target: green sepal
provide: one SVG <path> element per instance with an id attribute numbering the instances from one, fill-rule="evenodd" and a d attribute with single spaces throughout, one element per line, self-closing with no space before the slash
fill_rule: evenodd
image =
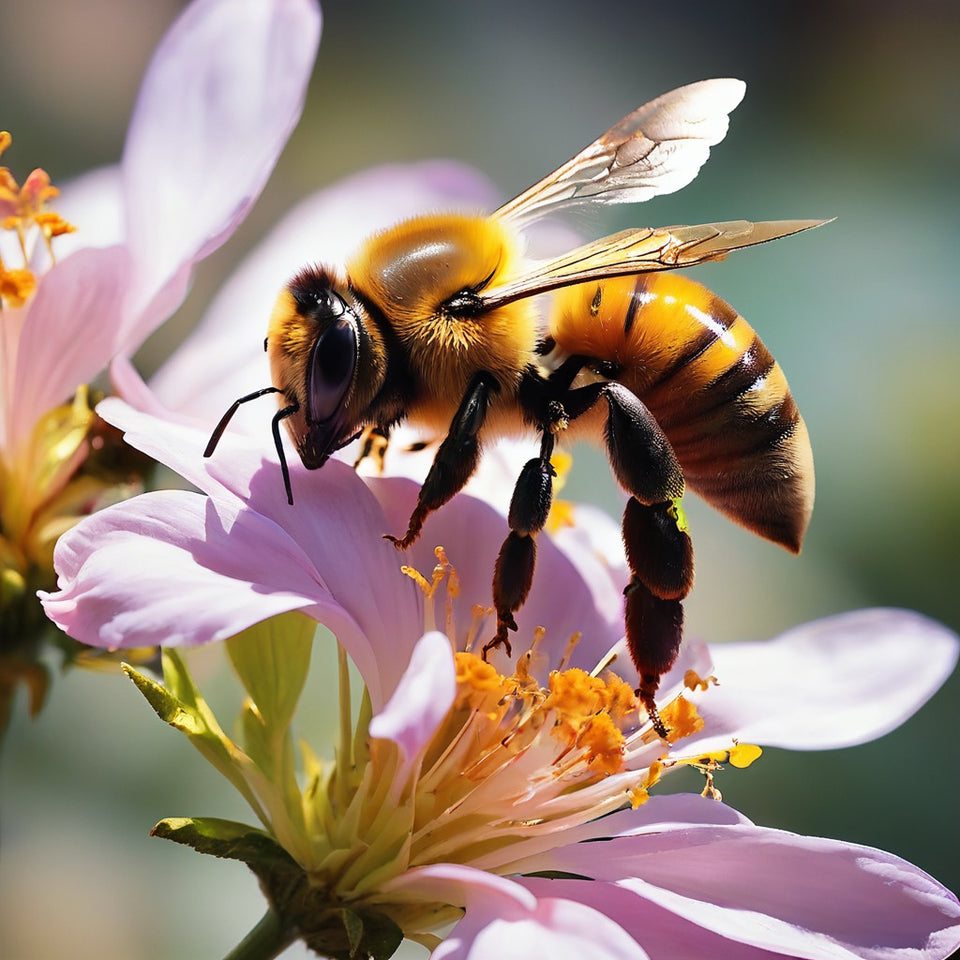
<path id="1" fill-rule="evenodd" d="M 245 862 L 258 878 L 264 892 L 286 929 L 294 931 L 317 953 L 332 960 L 389 960 L 403 941 L 402 929 L 384 913 L 362 907 L 340 903 L 332 893 L 314 885 L 307 874 L 279 844 L 265 832 L 243 823 L 215 818 L 166 818 L 156 825 L 150 834 L 186 845 L 201 853 Z"/>
<path id="2" fill-rule="evenodd" d="M 288 853 L 266 832 L 246 824 L 230 820 L 215 818 L 166 818 L 158 823 L 151 831 L 151 835 L 189 846 L 198 852 L 220 858 L 237 860 L 247 863 L 253 870 L 258 865 L 275 867 L 282 865 L 289 869 L 300 870 Z"/>
<path id="3" fill-rule="evenodd" d="M 224 734 L 215 717 L 195 686 L 183 660 L 171 650 L 165 648 L 162 652 L 165 686 L 159 683 L 125 663 L 121 667 L 161 719 L 187 736 L 196 749 L 239 791 L 262 821 L 262 808 L 246 777 L 252 770 L 252 761 Z"/>
<path id="4" fill-rule="evenodd" d="M 272 788 L 271 796 L 261 791 L 269 815 L 276 829 L 282 830 L 284 821 L 289 824 L 289 830 L 279 836 L 304 836 L 302 799 L 296 776 L 296 765 L 290 728 L 305 682 L 310 662 L 316 622 L 295 610 L 256 624 L 225 642 L 232 665 L 249 696 L 238 721 L 243 747 Z"/>
<path id="5" fill-rule="evenodd" d="M 348 907 L 333 907 L 310 915 L 306 926 L 301 923 L 298 930 L 305 943 L 319 955 L 336 960 L 389 960 L 399 947 L 403 939 L 403 933 L 400 927 L 386 915 L 369 909 L 356 910 Z"/>
<path id="6" fill-rule="evenodd" d="M 256 624 L 224 642 L 230 659 L 248 695 L 255 705 L 266 730 L 284 731 L 289 727 L 303 689 L 309 667 L 316 622 L 299 612 L 293 611 Z"/>

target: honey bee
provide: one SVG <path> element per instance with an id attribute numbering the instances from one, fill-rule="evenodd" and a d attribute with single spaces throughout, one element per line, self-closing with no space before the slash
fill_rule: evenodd
<path id="1" fill-rule="evenodd" d="M 625 635 L 639 678 L 638 696 L 659 735 L 667 735 L 654 703 L 661 676 L 674 664 L 682 635 L 683 601 L 693 583 L 693 549 L 680 501 L 687 485 L 738 523 L 794 552 L 799 551 L 812 508 L 815 483 L 808 434 L 780 367 L 743 317 L 702 285 L 666 271 L 725 258 L 731 251 L 810 229 L 824 221 L 732 222 L 625 230 L 547 260 L 531 261 L 523 256 L 522 231 L 530 222 L 576 204 L 635 202 L 678 189 L 692 180 L 727 129 L 728 117 L 746 89 L 738 80 L 716 79 L 684 86 L 634 111 L 555 171 L 488 216 L 447 213 L 415 217 L 369 237 L 344 266 L 310 265 L 298 272 L 277 297 L 266 340 L 274 385 L 236 400 L 213 433 L 205 454 L 209 456 L 239 404 L 270 392 L 280 397 L 272 429 L 289 501 L 294 502 L 279 429 L 284 423 L 306 468 L 319 469 L 334 452 L 364 433 L 363 455 L 386 443 L 391 428 L 405 420 L 443 436 L 403 537 L 387 537 L 401 550 L 415 542 L 428 515 L 460 492 L 477 467 L 485 439 L 532 432 L 539 438 L 539 454 L 521 468 L 508 513 L 509 530 L 492 573 L 497 629 L 483 653 L 501 645 L 511 654 L 509 636 L 534 579 L 537 534 L 544 526 L 551 506 L 554 444 L 601 437 L 615 476 L 628 495 L 622 529 L 631 578 L 625 590 Z M 535 298 L 551 295 L 545 323 Z"/>

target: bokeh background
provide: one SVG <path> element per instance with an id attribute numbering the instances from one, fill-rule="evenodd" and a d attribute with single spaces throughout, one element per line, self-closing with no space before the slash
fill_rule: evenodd
<path id="1" fill-rule="evenodd" d="M 836 216 L 825 229 L 744 253 L 695 274 L 748 317 L 785 369 L 812 436 L 817 464 L 817 509 L 800 559 L 747 535 L 699 504 L 689 504 L 698 555 L 698 585 L 688 606 L 689 631 L 713 640 L 760 639 L 814 617 L 871 604 L 911 606 L 960 629 L 960 372 L 958 212 L 960 6 L 953 2 L 614 2 L 487 0 L 483 3 L 327 0 L 320 53 L 305 115 L 259 205 L 231 243 L 202 266 L 188 303 L 139 358 L 147 372 L 183 337 L 234 263 L 299 198 L 371 163 L 439 157 L 469 160 L 512 196 L 564 160 L 635 106 L 672 87 L 711 76 L 741 76 L 749 86 L 726 139 L 690 188 L 638 208 L 615 208 L 596 222 L 597 234 L 636 224 Z M 259 917 L 263 905 L 253 877 L 239 864 L 210 860 L 146 836 L 158 818 L 180 814 L 246 816 L 241 804 L 182 739 L 159 724 L 130 685 L 116 677 L 78 671 L 58 679 L 46 712 L 30 723 L 21 704 L 0 761 L 0 952 L 8 960 L 60 957 L 207 958 L 224 954 Z M 0 125 L 16 137 L 4 161 L 22 174 L 40 164 L 58 181 L 120 157 L 126 124 L 150 50 L 182 5 L 171 0 L 0 0 Z M 721 775 L 724 798 L 760 823 L 885 847 L 920 865 L 955 890 L 960 889 L 956 804 L 960 775 L 958 680 L 956 675 L 913 721 L 876 743 L 832 753 L 793 754 L 772 750 L 747 771 Z M 599 456 L 583 453 L 566 492 L 617 509 L 617 495 Z M 195 669 L 215 689 L 226 682 L 217 650 L 200 654 Z"/>

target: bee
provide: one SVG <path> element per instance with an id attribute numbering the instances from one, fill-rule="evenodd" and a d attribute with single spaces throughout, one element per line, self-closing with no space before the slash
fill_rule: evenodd
<path id="1" fill-rule="evenodd" d="M 443 436 L 403 536 L 388 538 L 402 551 L 417 539 L 427 516 L 460 492 L 477 467 L 485 439 L 534 432 L 540 452 L 523 466 L 508 510 L 509 531 L 492 572 L 497 631 L 482 652 L 501 646 L 511 655 L 509 635 L 533 582 L 537 537 L 551 509 L 554 445 L 582 438 L 601 439 L 617 480 L 628 496 L 621 526 L 631 578 L 625 589 L 625 637 L 639 676 L 638 696 L 660 736 L 668 732 L 655 707 L 659 681 L 676 659 L 682 635 L 683 600 L 693 585 L 693 548 L 681 504 L 686 485 L 744 527 L 797 553 L 814 504 L 814 476 L 808 434 L 780 367 L 743 317 L 702 285 L 667 271 L 725 258 L 730 252 L 815 227 L 825 221 L 732 222 L 625 230 L 540 262 L 524 258 L 522 234 L 528 223 L 574 205 L 635 202 L 678 189 L 691 181 L 728 128 L 728 115 L 742 98 L 746 86 L 738 80 L 716 79 L 687 85 L 635 110 L 562 166 L 489 215 L 440 214 L 417 216 L 369 237 L 344 266 L 306 266 L 279 292 L 266 339 L 273 384 L 234 402 L 212 435 L 204 456 L 209 456 L 239 404 L 271 392 L 280 396 L 272 427 L 289 501 L 294 502 L 279 429 L 284 424 L 306 468 L 320 469 L 333 453 L 364 433 L 363 455 L 387 442 L 391 428 L 406 420 Z M 546 323 L 541 318 L 540 295 L 550 297 Z"/>

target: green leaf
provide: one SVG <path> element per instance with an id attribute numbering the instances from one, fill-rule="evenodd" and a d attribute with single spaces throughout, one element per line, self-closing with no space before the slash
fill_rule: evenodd
<path id="1" fill-rule="evenodd" d="M 302 692 L 309 666 L 316 622 L 295 610 L 254 625 L 226 642 L 227 650 L 234 668 L 261 717 L 268 734 L 275 734 L 288 728 Z"/>
<path id="2" fill-rule="evenodd" d="M 151 831 L 151 835 L 189 846 L 201 853 L 221 858 L 239 860 L 248 864 L 251 868 L 269 866 L 275 869 L 279 864 L 296 870 L 300 869 L 286 851 L 264 831 L 240 822 L 216 818 L 168 818 L 159 822 Z"/>

